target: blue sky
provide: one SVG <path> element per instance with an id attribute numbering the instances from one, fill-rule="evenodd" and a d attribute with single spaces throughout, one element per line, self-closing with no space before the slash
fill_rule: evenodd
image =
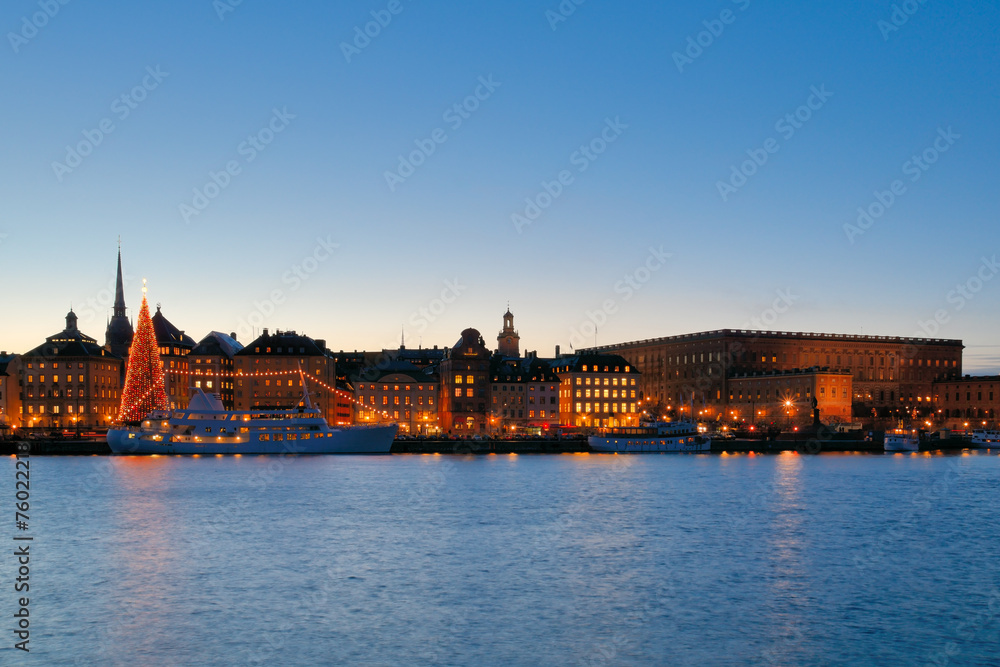
<path id="1" fill-rule="evenodd" d="M 988 2 L 950 2 L 872 3 L 646 2 L 433 3 L 420 0 L 284 4 L 260 2 L 103 3 L 10 0 L 0 10 L 0 82 L 6 95 L 0 110 L 0 273 L 4 286 L 0 348 L 23 352 L 60 328 L 72 302 L 84 331 L 102 340 L 118 238 L 121 234 L 128 306 L 137 311 L 142 277 L 170 320 L 197 339 L 211 330 L 238 331 L 244 343 L 255 327 L 295 329 L 326 340 L 333 349 L 375 349 L 395 344 L 451 345 L 468 325 L 493 341 L 509 300 L 525 348 L 551 355 L 554 345 L 589 344 L 608 343 L 760 322 L 770 329 L 896 335 L 927 333 L 966 340 L 966 372 L 1000 371 L 997 269 L 1000 149 L 1000 9 Z M 858 228 L 858 207 L 881 214 Z"/>

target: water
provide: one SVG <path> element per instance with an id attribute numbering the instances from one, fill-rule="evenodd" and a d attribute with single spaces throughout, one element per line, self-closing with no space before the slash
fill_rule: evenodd
<path id="1" fill-rule="evenodd" d="M 445 664 L 452 665 L 721 665 L 996 664 L 1000 656 L 1000 528 L 996 519 L 1000 464 L 995 452 L 967 452 L 961 455 L 823 456 L 599 455 L 447 457 L 31 458 L 31 654 L 12 649 L 12 549 L 2 549 L 0 663 L 15 665 Z M 14 460 L 3 460 L 2 502 L 12 516 Z M 0 538 L 9 544 L 15 532 L 11 515 Z"/>

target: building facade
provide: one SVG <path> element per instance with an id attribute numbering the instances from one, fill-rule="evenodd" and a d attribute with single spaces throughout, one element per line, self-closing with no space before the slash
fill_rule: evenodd
<path id="1" fill-rule="evenodd" d="M 244 347 L 232 336 L 213 331 L 196 344 L 187 356 L 187 360 L 191 375 L 191 386 L 202 390 L 210 394 L 218 394 L 226 410 L 234 410 L 234 385 L 235 355 Z"/>
<path id="2" fill-rule="evenodd" d="M 7 434 L 11 430 L 21 425 L 21 407 L 19 379 L 18 369 L 20 365 L 18 356 L 2 351 L 0 355 L 0 436 Z"/>
<path id="3" fill-rule="evenodd" d="M 934 398 L 938 411 L 936 416 L 951 428 L 972 428 L 986 426 L 995 426 L 997 418 L 1000 413 L 1000 376 L 965 376 L 958 379 L 952 379 L 935 383 L 934 388 Z"/>
<path id="4" fill-rule="evenodd" d="M 489 432 L 490 372 L 490 361 L 493 354 L 486 347 L 481 334 L 475 329 L 470 328 L 463 331 L 458 342 L 446 352 L 445 357 L 440 363 L 440 382 L 439 415 L 441 428 L 445 433 L 461 435 L 484 435 Z"/>
<path id="5" fill-rule="evenodd" d="M 559 378 L 559 401 L 560 423 L 565 426 L 590 428 L 638 425 L 641 410 L 640 373 L 628 360 L 618 354 L 584 353 L 579 355 L 557 358 L 552 363 L 552 370 Z"/>
<path id="6" fill-rule="evenodd" d="M 164 317 L 158 304 L 156 312 L 151 319 L 158 344 L 161 361 L 164 371 L 164 387 L 171 409 L 188 408 L 193 380 L 188 356 L 196 345 L 195 340 L 178 329 Z"/>
<path id="7" fill-rule="evenodd" d="M 926 339 L 897 337 L 732 330 L 728 329 L 618 344 L 599 348 L 605 352 L 621 354 L 642 372 L 642 393 L 647 401 L 667 403 L 688 402 L 693 392 L 695 402 L 706 406 L 720 417 L 728 412 L 729 380 L 740 375 L 818 370 L 847 373 L 852 376 L 852 410 L 856 416 L 870 416 L 873 409 L 881 416 L 889 417 L 896 411 L 931 408 L 934 381 L 961 377 L 963 344 L 960 340 Z"/>
<path id="8" fill-rule="evenodd" d="M 434 367 L 420 368 L 406 361 L 395 361 L 373 373 L 362 371 L 353 381 L 356 393 L 354 422 L 359 423 L 370 423 L 384 421 L 397 422 L 400 435 L 437 435 L 441 431 L 438 411 L 440 388 L 440 378 Z"/>
<path id="9" fill-rule="evenodd" d="M 853 376 L 847 372 L 817 371 L 783 372 L 736 376 L 729 379 L 726 421 L 757 423 L 762 422 L 792 425 L 804 425 L 812 423 L 814 407 L 820 411 L 820 419 L 824 422 L 850 422 L 852 418 Z M 694 405 L 695 418 L 716 419 L 715 411 Z M 707 412 L 699 415 L 699 408 Z"/>
<path id="10" fill-rule="evenodd" d="M 539 434 L 559 424 L 559 376 L 554 373 L 547 362 L 533 357 L 522 359 L 505 357 L 497 354 L 491 364 L 490 418 L 491 432 L 507 434 L 524 433 Z"/>
<path id="11" fill-rule="evenodd" d="M 234 361 L 235 375 L 234 404 L 236 410 L 273 409 L 289 409 L 300 405 L 304 395 L 304 387 L 300 371 L 308 377 L 308 387 L 313 405 L 320 408 L 324 416 L 330 424 L 336 424 L 338 420 L 336 385 L 336 362 L 322 339 L 315 340 L 292 331 L 277 331 L 272 334 L 265 328 L 263 334 L 235 354 Z"/>
<path id="12" fill-rule="evenodd" d="M 21 356 L 19 364 L 19 383 L 22 389 L 21 401 L 23 410 L 19 416 L 22 426 L 52 428 L 106 428 L 117 415 L 120 399 L 121 360 L 77 328 L 77 317 L 71 310 L 66 317 L 66 328 L 61 332 L 48 337 L 44 343 Z"/>

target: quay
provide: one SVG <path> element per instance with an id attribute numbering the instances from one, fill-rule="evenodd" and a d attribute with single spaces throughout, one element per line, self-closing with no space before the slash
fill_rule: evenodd
<path id="1" fill-rule="evenodd" d="M 584 439 L 504 439 L 492 440 L 408 439 L 394 441 L 390 454 L 452 454 L 457 455 L 586 453 L 592 451 Z M 777 453 L 792 451 L 802 454 L 818 454 L 824 452 L 856 452 L 883 453 L 881 433 L 870 441 L 846 438 L 811 438 L 806 436 L 750 439 L 736 438 L 712 440 L 711 453 Z M 0 455 L 9 456 L 17 453 L 19 444 L 27 444 L 29 455 L 44 456 L 77 456 L 110 455 L 111 451 L 105 439 L 64 439 L 14 440 L 0 440 Z M 921 442 L 920 451 L 950 451 L 970 448 L 970 441 L 960 438 L 926 440 Z"/>

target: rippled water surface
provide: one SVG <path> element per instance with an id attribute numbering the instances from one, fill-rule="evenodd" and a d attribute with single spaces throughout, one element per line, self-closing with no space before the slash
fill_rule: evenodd
<path id="1" fill-rule="evenodd" d="M 997 664 L 1000 659 L 1000 459 L 995 452 L 967 452 L 963 455 L 822 456 L 602 455 L 446 457 L 31 458 L 31 654 L 13 650 L 13 548 L 1 559 L 2 664 L 210 665 L 251 664 L 726 665 Z M 13 543 L 14 461 L 0 463 L 7 511 L 0 539 Z"/>

